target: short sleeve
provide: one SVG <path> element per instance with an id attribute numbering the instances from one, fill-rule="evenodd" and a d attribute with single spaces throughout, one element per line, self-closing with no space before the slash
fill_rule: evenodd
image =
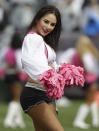
<path id="1" fill-rule="evenodd" d="M 27 34 L 27 35 L 24 39 L 22 47 L 22 66 L 24 70 L 30 77 L 34 79 L 34 77 L 35 77 L 52 68 L 48 65 L 48 61 L 47 58 L 45 54 L 45 47 L 43 38 L 39 35 L 35 33 L 33 34 Z"/>

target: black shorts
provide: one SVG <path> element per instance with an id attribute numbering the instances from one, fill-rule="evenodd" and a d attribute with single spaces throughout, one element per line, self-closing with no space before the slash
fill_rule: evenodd
<path id="1" fill-rule="evenodd" d="M 34 105 L 37 105 L 43 102 L 49 103 L 53 103 L 56 107 L 55 100 L 52 99 L 47 97 L 46 94 L 46 92 L 42 90 L 37 89 L 29 87 L 24 87 L 20 97 L 20 101 L 22 108 L 25 113 Z"/>
<path id="2" fill-rule="evenodd" d="M 19 81 L 18 75 L 16 74 L 6 74 L 5 76 L 5 80 L 4 81 L 7 85 L 9 87 L 15 83 Z"/>

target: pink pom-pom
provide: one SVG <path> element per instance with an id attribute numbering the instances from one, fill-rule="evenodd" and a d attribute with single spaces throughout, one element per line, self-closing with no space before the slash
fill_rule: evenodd
<path id="1" fill-rule="evenodd" d="M 47 71 L 40 75 L 39 78 L 40 81 L 44 86 L 45 87 L 47 96 L 51 98 L 57 99 L 61 98 L 64 93 L 65 80 L 64 79 L 62 75 L 57 73 L 54 69 L 51 69 Z"/>
<path id="2" fill-rule="evenodd" d="M 84 76 L 84 69 L 81 67 L 77 67 L 73 65 L 69 64 L 64 64 L 66 63 L 62 64 L 60 68 L 59 67 L 59 72 L 57 73 L 59 73 L 65 78 L 65 82 L 66 86 L 70 86 L 74 85 L 79 86 L 83 86 L 85 81 Z"/>

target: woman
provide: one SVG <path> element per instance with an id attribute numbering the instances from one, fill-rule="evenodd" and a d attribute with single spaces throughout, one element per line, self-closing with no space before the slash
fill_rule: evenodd
<path id="1" fill-rule="evenodd" d="M 21 38 L 19 33 L 15 32 L 12 37 L 12 39 L 10 45 L 6 50 L 4 57 L 5 66 L 4 71 L 5 69 L 5 74 L 4 81 L 6 85 L 8 90 L 9 90 L 9 96 L 11 97 L 10 100 L 8 107 L 8 108 L 4 121 L 4 126 L 7 127 L 14 128 L 18 127 L 23 128 L 25 127 L 25 123 L 24 123 L 22 114 L 21 110 L 20 101 L 20 95 L 22 90 L 22 86 L 21 82 L 19 75 L 19 70 L 17 64 L 17 59 L 16 55 L 17 49 L 18 51 L 20 47 L 21 49 Z"/>
<path id="2" fill-rule="evenodd" d="M 95 127 L 99 127 L 99 123 L 98 116 L 99 116 L 98 111 L 98 104 L 96 98 L 95 99 L 98 89 L 98 85 L 99 69 L 98 70 L 99 66 L 98 63 L 99 57 L 99 53 L 98 49 L 94 46 L 94 43 L 92 43 L 91 39 L 86 36 L 81 35 L 78 40 L 76 46 L 76 52 L 72 59 L 72 64 L 79 66 L 79 65 L 84 67 L 86 71 L 85 80 L 85 85 L 83 89 L 85 90 L 85 103 L 82 104 L 78 110 L 77 114 L 74 121 L 74 126 L 84 129 L 88 129 L 90 126 L 89 124 L 85 123 L 85 120 L 89 112 L 90 110 L 92 114 L 92 125 Z"/>
<path id="3" fill-rule="evenodd" d="M 30 116 L 33 121 L 34 125 L 36 131 L 62 131 L 64 130 L 57 118 L 56 113 L 55 101 L 46 96 L 44 86 L 43 88 L 38 79 L 38 76 L 49 69 L 56 68 L 55 59 L 55 51 L 57 48 L 61 30 L 61 17 L 59 12 L 58 9 L 53 6 L 47 6 L 42 8 L 37 12 L 37 13 L 32 22 L 29 28 L 28 33 L 25 37 L 23 42 L 22 51 L 22 64 L 25 71 L 28 75 L 28 80 L 22 93 L 20 99 L 21 104 L 24 111 Z"/>
<path id="4" fill-rule="evenodd" d="M 46 6 L 39 10 L 37 14 L 31 24 L 29 28 L 28 34 L 25 36 L 22 47 L 22 65 L 24 70 L 28 75 L 28 80 L 22 93 L 20 99 L 23 110 L 32 118 L 36 131 L 62 131 L 64 130 L 57 118 L 56 113 L 56 111 L 55 100 L 61 98 L 64 92 L 64 86 L 66 85 L 67 87 L 75 84 L 78 85 L 83 86 L 84 82 L 83 70 L 82 68 L 67 64 L 63 64 L 59 66 L 56 63 L 56 56 L 55 51 L 57 48 L 61 30 L 61 17 L 59 12 L 57 8 L 53 6 Z"/>

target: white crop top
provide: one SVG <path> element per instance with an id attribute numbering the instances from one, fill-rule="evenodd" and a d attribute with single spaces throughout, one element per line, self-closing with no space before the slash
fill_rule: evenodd
<path id="1" fill-rule="evenodd" d="M 36 80 L 38 79 L 38 75 L 39 75 L 48 70 L 52 68 L 56 68 L 59 66 L 56 63 L 56 55 L 53 49 L 48 45 L 44 42 L 43 37 L 38 34 L 33 32 L 34 33 L 30 33 L 25 36 L 22 47 L 22 67 L 25 72 L 33 79 Z M 45 46 L 47 47 L 48 57 L 48 59 L 45 52 Z"/>
<path id="2" fill-rule="evenodd" d="M 88 72 L 91 72 L 96 74 L 99 75 L 99 73 L 98 60 L 90 53 L 85 53 L 83 57 L 83 60 L 85 68 Z"/>

